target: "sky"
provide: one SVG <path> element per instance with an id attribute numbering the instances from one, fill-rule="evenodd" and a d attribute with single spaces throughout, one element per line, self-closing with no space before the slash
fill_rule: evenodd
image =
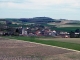
<path id="1" fill-rule="evenodd" d="M 80 20 L 80 0 L 0 0 L 0 18 L 26 18 L 41 17 L 49 17 L 55 19 L 61 19 L 76 20 Z"/>

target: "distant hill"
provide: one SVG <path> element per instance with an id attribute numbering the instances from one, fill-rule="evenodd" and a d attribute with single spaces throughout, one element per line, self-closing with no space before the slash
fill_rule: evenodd
<path id="1" fill-rule="evenodd" d="M 37 23 L 44 23 L 55 22 L 55 19 L 54 19 L 47 17 L 36 17 L 32 18 L 21 18 L 20 21 L 24 22 Z"/>
<path id="2" fill-rule="evenodd" d="M 49 23 L 51 25 L 57 25 L 70 24 L 78 24 L 76 23 L 80 24 L 80 21 L 76 20 L 72 20 L 62 19 L 53 19 L 49 17 L 34 17 L 32 18 L 10 18 L 0 19 L 0 22 L 3 23 L 10 23 L 8 24 L 15 23 L 19 24 L 30 23 L 44 23 L 42 24 L 47 23 L 45 24 Z"/>

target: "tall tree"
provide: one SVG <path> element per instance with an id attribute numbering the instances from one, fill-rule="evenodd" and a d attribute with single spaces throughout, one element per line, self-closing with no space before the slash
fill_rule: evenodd
<path id="1" fill-rule="evenodd" d="M 72 31 L 70 31 L 70 38 L 75 38 L 75 33 Z"/>

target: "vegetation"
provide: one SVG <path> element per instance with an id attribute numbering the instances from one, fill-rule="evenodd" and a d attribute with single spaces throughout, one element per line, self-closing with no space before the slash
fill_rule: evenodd
<path id="1" fill-rule="evenodd" d="M 0 19 L 0 21 L 2 23 L 2 21 L 6 23 L 4 25 L 9 27 L 21 27 L 22 26 L 22 27 L 27 27 L 29 25 L 31 26 L 31 24 L 35 24 L 36 25 L 36 24 L 41 24 L 42 26 L 46 26 L 49 27 L 51 30 L 57 30 L 57 31 L 67 31 L 67 32 L 74 31 L 75 29 L 80 29 L 80 26 L 79 25 L 80 25 L 80 21 L 77 22 L 77 21 L 74 22 L 74 21 L 71 21 L 62 25 L 61 23 L 60 23 L 62 20 L 56 20 L 56 19 L 53 19 L 48 17 L 21 18 L 21 19 L 16 19 L 16 18 L 13 19 L 14 18 Z M 52 23 L 52 25 L 49 24 L 49 23 Z M 54 24 L 53 22 L 55 22 Z M 13 23 L 15 23 L 13 24 Z M 65 26 L 63 27 L 63 26 Z M 65 20 L 65 19 L 64 20 Z M 67 21 L 67 20 L 66 20 Z M 64 22 L 65 22 L 65 21 Z M 57 22 L 58 22 L 58 23 Z M 71 23 L 70 23 L 71 22 Z M 57 24 L 56 23 L 57 23 Z M 1 25 L 1 24 L 0 24 Z M 55 24 L 56 24 L 56 25 Z M 60 24 L 60 25 L 59 25 Z M 57 27 L 58 26 L 58 27 Z M 67 27 L 66 27 L 67 26 Z"/>
<path id="2" fill-rule="evenodd" d="M 66 32 L 75 31 L 76 29 L 80 29 L 80 27 L 59 27 L 61 28 L 54 27 L 56 28 L 52 27 L 51 29 L 53 30 L 60 31 L 68 31 Z"/>
<path id="3" fill-rule="evenodd" d="M 8 38 L 21 40 L 33 42 L 45 44 L 56 46 L 67 48 L 72 49 L 79 50 L 80 52 L 80 44 L 67 42 L 54 41 L 50 40 L 40 40 L 35 38 L 37 37 L 30 37 L 20 36 L 16 36 L 10 37 L 12 36 L 5 36 Z"/>
<path id="4" fill-rule="evenodd" d="M 80 27 L 55 27 L 55 25 L 42 24 L 40 25 L 45 26 L 46 26 L 50 28 L 51 30 L 62 31 L 68 31 L 66 32 L 75 31 L 76 29 L 80 29 Z M 22 27 L 20 26 L 24 27 L 28 27 L 28 26 L 32 27 L 32 25 L 31 24 L 27 25 L 22 25 L 12 24 L 7 25 L 10 27 Z M 35 25 L 36 25 L 36 24 L 35 23 Z"/>

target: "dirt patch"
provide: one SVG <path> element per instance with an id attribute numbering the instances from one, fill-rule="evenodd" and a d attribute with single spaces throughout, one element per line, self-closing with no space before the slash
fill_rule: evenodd
<path id="1" fill-rule="evenodd" d="M 61 54 L 57 55 L 51 56 L 45 58 L 45 60 L 80 60 L 80 53 L 78 52 L 72 52 L 70 53 Z"/>

